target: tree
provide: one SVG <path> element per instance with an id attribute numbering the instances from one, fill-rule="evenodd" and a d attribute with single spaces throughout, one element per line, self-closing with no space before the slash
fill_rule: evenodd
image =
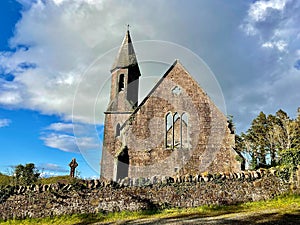
<path id="1" fill-rule="evenodd" d="M 293 148 L 297 148 L 300 149 L 300 106 L 298 109 L 298 113 L 297 117 L 294 121 L 294 136 L 292 144 L 293 144 Z"/>
<path id="2" fill-rule="evenodd" d="M 288 149 L 281 151 L 280 155 L 280 159 L 279 162 L 282 167 L 284 167 L 288 168 L 292 170 L 295 170 L 300 163 L 300 149 L 293 148 L 289 148 L 291 149 Z"/>
<path id="3" fill-rule="evenodd" d="M 277 123 L 278 133 L 278 141 L 279 151 L 284 149 L 288 149 L 293 147 L 293 145 L 295 134 L 295 121 L 290 119 L 287 114 L 282 110 L 280 110 L 276 112 Z"/>
<path id="4" fill-rule="evenodd" d="M 30 163 L 25 165 L 20 164 L 15 167 L 14 173 L 14 177 L 16 184 L 21 185 L 27 185 L 34 184 L 38 179 L 40 175 L 40 174 L 37 169 L 33 163 Z"/>
<path id="5" fill-rule="evenodd" d="M 288 165 L 288 163 L 298 163 L 298 161 L 292 161 L 292 155 L 296 160 L 300 153 L 300 109 L 297 119 L 292 119 L 282 110 L 278 110 L 275 115 L 269 115 L 267 116 L 262 112 L 252 121 L 251 126 L 246 133 L 242 133 L 236 140 L 236 146 L 243 152 L 251 157 L 250 169 L 255 169 L 261 167 L 266 167 L 280 165 Z"/>
<path id="6" fill-rule="evenodd" d="M 279 131 L 277 127 L 278 119 L 275 117 L 277 116 L 269 115 L 268 114 L 267 120 L 266 139 L 266 143 L 267 151 L 270 157 L 270 164 L 271 166 L 275 166 L 277 162 L 277 158 L 278 142 L 278 133 Z"/>
<path id="7" fill-rule="evenodd" d="M 257 118 L 255 118 L 252 122 L 251 126 L 248 130 L 244 136 L 244 138 L 247 148 L 247 150 L 250 154 L 252 159 L 251 162 L 251 168 L 254 169 L 261 167 L 265 167 L 266 165 L 266 158 L 268 149 L 267 134 L 267 119 L 266 115 L 262 112 L 261 111 Z"/>

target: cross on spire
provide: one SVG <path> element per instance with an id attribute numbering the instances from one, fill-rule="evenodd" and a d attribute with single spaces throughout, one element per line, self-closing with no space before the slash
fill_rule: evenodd
<path id="1" fill-rule="evenodd" d="M 121 46 L 119 50 L 118 54 L 112 67 L 111 70 L 112 71 L 117 68 L 126 68 L 137 64 L 137 60 L 136 57 L 132 43 L 129 30 L 130 26 L 131 25 L 127 24 L 127 30 Z"/>

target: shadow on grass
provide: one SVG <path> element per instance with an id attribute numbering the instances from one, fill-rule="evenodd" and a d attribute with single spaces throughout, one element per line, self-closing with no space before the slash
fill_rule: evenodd
<path id="1" fill-rule="evenodd" d="M 137 212 L 133 212 L 127 211 L 112 213 L 106 213 L 90 214 L 78 215 L 78 216 L 81 221 L 72 225 L 83 225 L 103 223 L 103 221 L 108 220 L 111 218 L 114 218 L 114 221 L 117 218 L 121 219 L 119 220 L 124 220 L 124 222 L 131 221 L 130 219 L 125 219 L 133 215 L 137 216 L 141 219 L 143 218 L 147 218 L 150 216 L 155 215 L 160 213 L 161 211 L 157 209 L 151 209 L 153 210 L 148 210 Z M 104 222 L 104 224 L 115 224 L 115 222 Z"/>
<path id="2" fill-rule="evenodd" d="M 265 225 L 290 225 L 299 224 L 300 220 L 300 210 L 289 213 L 284 214 L 276 213 L 263 213 L 256 215 L 240 215 L 236 218 L 236 214 L 232 214 L 232 215 L 224 213 L 217 214 L 222 215 L 227 215 L 224 217 L 218 217 L 218 215 L 212 216 L 210 213 L 210 216 L 205 216 L 205 214 L 201 214 L 182 215 L 165 218 L 142 220 L 118 221 L 117 224 L 122 225 L 128 224 L 129 225 L 145 225 L 168 224 L 172 225 L 187 224 L 208 224 L 229 225 L 233 224 L 238 225 L 242 225 L 246 224 L 252 225 L 256 224 Z M 116 222 L 110 222 L 108 223 L 100 223 L 103 224 L 108 225 L 112 224 L 116 224 Z"/>

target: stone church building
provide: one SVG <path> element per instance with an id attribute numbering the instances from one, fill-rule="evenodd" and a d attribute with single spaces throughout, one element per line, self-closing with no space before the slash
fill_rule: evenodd
<path id="1" fill-rule="evenodd" d="M 211 173 L 222 172 L 235 172 L 241 170 L 241 164 L 237 159 L 238 154 L 234 149 L 234 134 L 226 117 L 216 106 L 180 62 L 176 60 L 156 84 L 144 100 L 138 103 L 139 81 L 141 74 L 131 39 L 128 29 L 111 70 L 111 82 L 110 101 L 105 113 L 104 136 L 101 164 L 101 178 L 117 181 L 126 177 L 137 178 L 142 177 L 183 175 L 207 172 Z"/>

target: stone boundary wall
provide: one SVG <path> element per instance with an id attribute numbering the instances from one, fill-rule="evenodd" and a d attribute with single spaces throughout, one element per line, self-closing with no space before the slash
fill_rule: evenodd
<path id="1" fill-rule="evenodd" d="M 78 213 L 90 213 L 127 210 L 132 211 L 150 209 L 158 209 L 172 207 L 194 207 L 213 204 L 220 205 L 268 199 L 281 194 L 291 192 L 290 183 L 280 178 L 276 170 L 260 170 L 248 172 L 220 174 L 211 175 L 205 174 L 193 176 L 175 177 L 153 177 L 150 179 L 130 179 L 126 178 L 117 183 L 111 181 L 89 180 L 83 180 L 75 184 L 61 184 L 21 186 L 8 186 L 0 188 L 0 219 L 4 220 L 13 218 L 42 217 Z M 293 185 L 295 186 L 293 191 L 297 191 L 298 185 Z"/>

